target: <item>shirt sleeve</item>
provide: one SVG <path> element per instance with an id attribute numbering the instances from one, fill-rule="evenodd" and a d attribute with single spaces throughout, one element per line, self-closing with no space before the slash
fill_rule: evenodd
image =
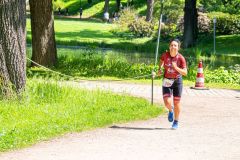
<path id="1" fill-rule="evenodd" d="M 164 61 L 166 54 L 167 53 L 163 53 L 160 58 L 161 61 Z"/>
<path id="2" fill-rule="evenodd" d="M 182 66 L 180 67 L 184 68 L 182 69 L 187 68 L 186 61 L 184 57 L 182 56 L 181 60 L 182 62 Z"/>

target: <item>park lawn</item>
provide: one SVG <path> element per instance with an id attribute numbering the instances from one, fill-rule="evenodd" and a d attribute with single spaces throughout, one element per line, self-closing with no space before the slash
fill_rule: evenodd
<path id="1" fill-rule="evenodd" d="M 223 55 L 236 56 L 240 56 L 240 44 L 239 46 L 240 39 L 240 35 L 220 35 L 216 37 L 216 55 Z M 206 38 L 201 39 L 199 44 L 197 45 L 197 49 L 198 47 L 204 54 L 204 52 L 213 53 L 213 38 L 211 37 L 207 37 L 206 35 Z"/>
<path id="2" fill-rule="evenodd" d="M 115 24 L 104 23 L 93 21 L 81 21 L 77 20 L 55 19 L 55 32 L 56 40 L 58 45 L 84 46 L 95 48 L 96 47 L 104 47 L 125 50 L 129 50 L 133 51 L 134 50 L 149 51 L 150 48 L 154 53 L 155 43 L 151 42 L 151 38 L 138 38 L 130 39 L 119 37 L 112 32 L 116 26 Z M 27 19 L 27 39 L 28 43 L 31 43 L 31 28 L 30 21 L 31 20 Z"/>
<path id="3" fill-rule="evenodd" d="M 102 91 L 98 90 L 90 91 L 62 84 L 56 81 L 44 80 L 28 79 L 25 93 L 22 95 L 21 99 L 16 98 L 16 100 L 1 100 L 0 103 L 0 152 L 16 149 L 31 145 L 41 141 L 45 140 L 71 132 L 79 132 L 115 124 L 118 123 L 124 123 L 129 121 L 144 120 L 155 117 L 164 112 L 163 108 L 156 105 L 152 105 L 145 99 L 115 94 L 111 92 Z"/>
<path id="4" fill-rule="evenodd" d="M 230 54 L 234 56 L 235 55 L 236 55 L 240 56 L 240 35 L 220 35 L 222 36 L 218 36 L 216 40 L 216 53 L 219 54 Z"/>
<path id="5" fill-rule="evenodd" d="M 69 15 L 79 15 L 79 12 L 80 6 L 83 10 L 83 18 L 90 18 L 92 17 L 97 18 L 101 18 L 103 17 L 104 7 L 105 2 L 102 0 L 92 0 L 92 3 L 90 4 L 89 5 L 88 0 L 75 0 L 67 1 L 61 0 L 57 0 L 53 2 L 55 7 L 54 9 L 57 13 L 59 7 L 64 11 L 67 7 L 69 11 Z M 145 0 L 139 0 L 134 2 L 134 7 L 137 11 L 140 14 L 146 15 L 146 10 L 147 8 L 145 4 Z M 110 14 L 117 10 L 116 5 L 116 0 L 110 0 L 109 3 L 109 12 Z M 127 5 L 128 0 L 121 0 L 121 4 L 126 7 Z"/>
<path id="6" fill-rule="evenodd" d="M 120 37 L 113 33 L 117 25 L 113 24 L 105 23 L 93 21 L 80 21 L 77 19 L 55 19 L 55 32 L 56 40 L 58 45 L 82 46 L 86 46 L 92 48 L 100 47 L 105 48 L 111 48 L 131 52 L 148 53 L 155 54 L 156 42 L 152 41 L 152 38 L 134 38 L 130 39 L 128 38 Z M 239 43 L 240 39 L 240 35 L 221 35 L 216 37 L 216 54 L 221 54 L 233 56 L 240 56 L 240 47 Z M 196 47 L 204 54 L 209 53 L 207 54 L 213 53 L 213 37 L 209 36 L 203 36 L 203 38 L 199 39 L 198 43 Z M 31 30 L 30 21 L 31 20 L 27 19 L 27 37 L 28 43 L 31 43 Z M 168 43 L 161 41 L 159 51 L 161 52 L 167 49 Z M 188 52 L 189 48 L 185 51 Z M 185 53 L 184 49 L 182 52 Z"/>

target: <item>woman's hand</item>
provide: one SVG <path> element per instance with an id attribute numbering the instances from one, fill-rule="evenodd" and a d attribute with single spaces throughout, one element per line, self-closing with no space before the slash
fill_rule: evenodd
<path id="1" fill-rule="evenodd" d="M 172 62 L 172 65 L 175 70 L 177 67 L 177 66 L 176 62 Z"/>
<path id="2" fill-rule="evenodd" d="M 186 76 L 187 74 L 187 69 L 185 68 L 182 69 L 177 66 L 176 62 L 172 62 L 172 67 L 182 75 Z"/>
<path id="3" fill-rule="evenodd" d="M 161 68 L 160 70 L 158 70 L 157 76 L 159 76 L 159 78 L 162 74 Z"/>

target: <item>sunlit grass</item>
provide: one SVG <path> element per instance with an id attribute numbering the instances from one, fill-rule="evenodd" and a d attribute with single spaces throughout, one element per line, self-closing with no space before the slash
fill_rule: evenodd
<path id="1" fill-rule="evenodd" d="M 122 123 L 135 120 L 143 120 L 158 116 L 163 110 L 155 105 L 153 106 L 146 100 L 139 98 L 130 97 L 125 95 L 119 95 L 109 92 L 105 92 L 97 90 L 93 91 L 89 91 L 73 87 L 59 85 L 59 83 L 50 81 L 41 81 L 32 79 L 34 80 L 28 80 L 26 91 L 20 100 L 4 100 L 0 101 L 0 151 L 6 151 L 12 149 L 20 148 L 26 146 L 57 136 L 70 132 L 79 132 L 83 131 L 115 124 L 116 123 Z"/>
<path id="2" fill-rule="evenodd" d="M 64 20 L 63 20 L 57 19 L 55 21 L 55 35 L 57 44 L 63 45 L 80 46 L 85 46 L 93 48 L 99 47 L 108 48 L 112 48 L 120 50 L 145 52 L 149 52 L 154 53 L 155 47 L 155 42 L 151 42 L 151 38 L 140 38 L 128 39 L 124 37 L 119 37 L 112 32 L 116 26 L 114 24 L 104 23 L 89 21 Z M 31 30 L 30 21 L 31 20 L 27 19 L 27 35 L 28 43 L 31 43 Z M 165 42 L 163 46 L 162 42 L 159 50 L 164 50 Z"/>
<path id="3" fill-rule="evenodd" d="M 216 45 L 215 47 L 217 56 L 218 55 L 236 55 L 240 56 L 240 44 L 239 46 L 240 39 L 240 35 L 220 35 L 216 37 Z M 203 53 L 213 53 L 213 49 L 214 45 L 213 37 L 206 36 L 206 38 L 203 38 L 199 44 L 196 46 L 201 49 Z"/>

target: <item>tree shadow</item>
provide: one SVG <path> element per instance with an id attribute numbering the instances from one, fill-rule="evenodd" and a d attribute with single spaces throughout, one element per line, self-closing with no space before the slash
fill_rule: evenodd
<path id="1" fill-rule="evenodd" d="M 56 35 L 57 37 L 61 38 L 78 39 L 82 38 L 97 39 L 113 38 L 117 38 L 115 37 L 111 34 L 111 33 L 99 31 L 100 30 L 94 30 L 84 29 L 84 30 L 73 32 L 57 32 Z"/>
<path id="2" fill-rule="evenodd" d="M 137 8 L 140 8 L 144 6 L 147 5 L 147 1 L 146 0 L 134 0 L 134 2 L 133 2 L 134 4 L 133 4 L 134 8 L 138 9 Z M 138 3 L 136 3 L 136 1 L 138 1 Z M 135 2 L 135 3 L 134 3 Z"/>
<path id="3" fill-rule="evenodd" d="M 99 23 L 103 23 L 103 21 L 101 19 L 92 17 L 93 18 L 89 17 L 91 18 L 81 18 L 81 20 L 79 16 L 70 17 L 72 16 L 57 15 L 54 15 L 54 20 L 59 20 L 68 22 L 66 21 L 81 21 L 90 22 Z"/>
<path id="4" fill-rule="evenodd" d="M 114 126 L 109 127 L 109 128 L 116 129 L 133 130 L 174 130 L 171 128 L 149 128 L 135 127 L 122 127 L 114 125 Z"/>
<path id="5" fill-rule="evenodd" d="M 85 46 L 92 47 L 97 48 L 95 47 L 104 48 L 109 48 L 117 50 L 119 50 L 130 53 L 137 52 L 142 53 L 155 54 L 156 44 L 156 42 L 151 40 L 147 41 L 144 43 L 135 43 L 134 38 L 133 40 L 125 41 L 129 39 L 123 38 L 125 37 L 121 38 L 117 37 L 118 41 L 110 42 L 110 39 L 116 39 L 116 36 L 115 36 L 110 33 L 106 32 L 96 31 L 86 29 L 84 30 L 73 32 L 57 32 L 56 34 L 57 40 L 57 44 L 59 45 L 80 46 Z M 168 44 L 164 42 L 161 42 L 159 48 L 159 53 L 163 52 L 168 48 Z M 88 40 L 80 40 L 84 38 L 90 39 Z"/>

